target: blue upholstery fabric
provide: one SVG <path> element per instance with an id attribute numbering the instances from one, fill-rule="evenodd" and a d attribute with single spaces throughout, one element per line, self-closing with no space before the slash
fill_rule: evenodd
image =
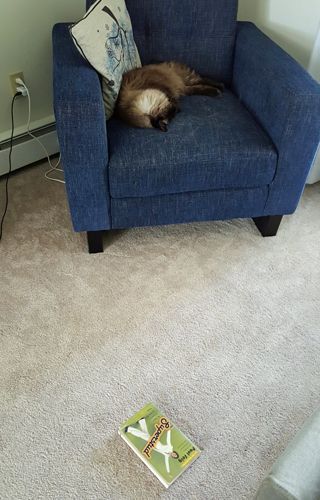
<path id="1" fill-rule="evenodd" d="M 270 187 L 269 197 L 264 211 L 265 215 L 293 213 L 298 203 L 320 139 L 320 87 L 298 63 L 282 50 L 251 23 L 239 23 L 235 57 L 233 86 L 235 91 L 241 100 L 269 134 L 279 153 L 279 160 L 276 176 Z"/>
<path id="2" fill-rule="evenodd" d="M 263 211 L 268 194 L 268 186 L 258 188 L 227 190 L 205 191 L 190 193 L 184 193 L 142 198 L 135 198 L 111 199 L 111 209 L 113 225 L 114 228 L 120 228 L 178 223 L 198 221 L 232 219 L 233 218 L 245 218 L 259 216 Z"/>
<path id="3" fill-rule="evenodd" d="M 236 29 L 237 0 L 126 0 L 126 4 L 131 17 L 135 40 L 140 53 L 142 64 L 147 64 L 154 61 L 165 61 L 174 59 L 186 63 L 201 73 L 231 84 L 234 44 Z M 93 2 L 87 2 L 89 6 Z"/>
<path id="4" fill-rule="evenodd" d="M 109 153 L 109 171 L 110 195 L 115 198 L 156 196 L 155 195 L 227 188 L 257 187 L 271 183 L 276 171 L 277 161 L 277 154 L 269 138 L 236 97 L 229 91 L 221 98 L 214 98 L 199 96 L 184 99 L 181 104 L 182 110 L 170 124 L 168 133 L 162 133 L 153 129 L 145 130 L 132 128 L 115 118 L 108 123 Z"/>
<path id="5" fill-rule="evenodd" d="M 108 153 L 105 115 L 100 83 L 98 75 L 79 54 L 72 41 L 66 24 L 59 24 L 54 27 L 53 34 L 54 66 L 54 103 L 58 134 L 66 182 L 69 203 L 74 229 L 77 231 L 98 230 L 111 228 L 110 211 L 110 200 L 107 175 Z"/>

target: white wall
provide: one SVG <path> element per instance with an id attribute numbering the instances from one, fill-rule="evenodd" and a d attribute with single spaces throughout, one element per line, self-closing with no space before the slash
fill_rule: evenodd
<path id="1" fill-rule="evenodd" d="M 10 116 L 11 92 L 8 75 L 16 72 L 23 71 L 27 85 L 29 86 L 33 97 L 33 112 L 32 119 L 35 126 L 53 122 L 52 98 L 51 29 L 56 22 L 63 21 L 70 22 L 81 17 L 85 10 L 85 0 L 0 0 L 0 134 L 0 142 L 9 137 L 11 124 Z M 18 127 L 26 123 L 27 104 L 26 99 L 19 98 L 16 103 L 16 123 Z M 18 133 L 24 131 L 18 129 Z"/>
<path id="2" fill-rule="evenodd" d="M 302 64 L 307 67 L 309 62 L 320 21 L 320 0 L 239 0 L 239 20 L 250 20 L 254 22 L 267 34 L 278 43 Z"/>

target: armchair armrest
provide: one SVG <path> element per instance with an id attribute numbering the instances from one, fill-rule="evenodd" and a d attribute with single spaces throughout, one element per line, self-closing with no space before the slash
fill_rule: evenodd
<path id="1" fill-rule="evenodd" d="M 307 176 L 315 156 L 320 139 L 320 87 L 299 64 L 266 36 L 252 23 L 239 22 L 236 43 L 233 82 L 233 90 L 268 134 L 272 140 L 278 152 L 278 164 L 275 178 L 270 186 L 268 199 L 265 208 L 264 215 L 281 215 L 294 212 L 304 187 Z"/>
<path id="2" fill-rule="evenodd" d="M 67 193 L 74 229 L 78 231 L 96 231 L 110 228 L 108 176 L 107 168 L 108 162 L 108 152 L 106 122 L 100 82 L 98 74 L 81 56 L 76 49 L 70 36 L 67 24 L 57 24 L 53 30 L 53 52 L 54 106 L 59 140 L 65 176 Z"/>
<path id="3" fill-rule="evenodd" d="M 292 499 L 303 500 L 315 500 L 320 498 L 320 457 L 319 453 L 320 445 L 320 412 L 318 409 L 306 422 L 274 465 L 266 478 L 261 485 L 257 494 L 254 500 L 288 500 Z"/>

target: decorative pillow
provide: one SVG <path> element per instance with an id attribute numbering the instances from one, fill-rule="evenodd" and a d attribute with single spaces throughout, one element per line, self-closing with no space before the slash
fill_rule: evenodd
<path id="1" fill-rule="evenodd" d="M 103 77 L 103 95 L 107 117 L 110 118 L 113 112 L 120 88 L 123 74 L 131 69 L 141 66 L 139 54 L 134 40 L 131 21 L 126 7 L 125 0 L 97 0 L 88 11 L 82 20 L 70 27 L 70 33 L 78 49 L 83 56 Z"/>

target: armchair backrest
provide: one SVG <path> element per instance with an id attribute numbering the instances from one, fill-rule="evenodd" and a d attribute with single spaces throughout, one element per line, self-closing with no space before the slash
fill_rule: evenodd
<path id="1" fill-rule="evenodd" d="M 203 74 L 230 83 L 232 75 L 233 54 L 235 37 L 238 0 L 126 0 L 127 7 L 132 21 L 135 40 L 138 47 L 143 64 L 172 60 L 184 62 Z M 91 6 L 94 0 L 87 0 L 87 8 Z"/>

